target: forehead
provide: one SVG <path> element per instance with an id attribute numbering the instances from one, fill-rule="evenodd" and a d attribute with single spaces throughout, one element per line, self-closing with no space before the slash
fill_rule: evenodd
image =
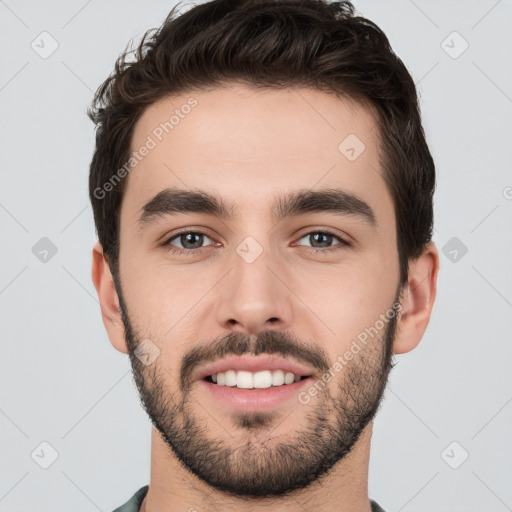
<path id="1" fill-rule="evenodd" d="M 135 124 L 130 150 L 142 154 L 129 173 L 121 212 L 134 220 L 142 207 L 152 198 L 166 188 L 195 189 L 206 190 L 226 198 L 227 202 L 238 205 L 237 212 L 252 215 L 261 205 L 273 203 L 276 193 L 319 187 L 334 187 L 344 189 L 388 209 L 393 207 L 381 173 L 379 158 L 379 136 L 373 112 L 359 102 L 347 97 L 341 98 L 311 88 L 259 89 L 239 84 L 231 84 L 207 91 L 193 91 L 161 99 L 148 107 Z"/>

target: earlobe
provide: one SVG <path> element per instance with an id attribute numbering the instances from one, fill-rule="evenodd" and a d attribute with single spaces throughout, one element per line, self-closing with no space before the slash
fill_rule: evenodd
<path id="1" fill-rule="evenodd" d="M 100 304 L 102 319 L 110 340 L 113 346 L 122 353 L 128 353 L 125 336 L 124 326 L 122 321 L 119 300 L 109 265 L 106 260 L 100 243 L 96 243 L 93 248 L 92 255 L 92 279 L 97 292 Z"/>
<path id="2" fill-rule="evenodd" d="M 421 340 L 429 322 L 436 294 L 436 289 L 439 266 L 439 255 L 435 244 L 431 241 L 425 248 L 424 252 L 417 258 L 409 262 L 409 270 L 408 281 L 402 292 L 401 299 L 402 307 L 398 322 L 397 335 L 394 345 L 394 354 L 406 353 L 415 348 Z"/>

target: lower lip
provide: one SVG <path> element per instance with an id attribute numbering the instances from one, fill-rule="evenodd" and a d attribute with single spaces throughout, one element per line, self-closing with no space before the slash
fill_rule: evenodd
<path id="1" fill-rule="evenodd" d="M 298 395 L 303 388 L 311 385 L 313 379 L 309 377 L 296 382 L 280 386 L 273 386 L 263 389 L 240 389 L 235 386 L 230 386 L 220 385 L 204 380 L 197 381 L 204 391 L 208 393 L 214 398 L 232 409 L 243 412 L 250 412 L 263 411 L 278 407 L 290 399 L 295 398 L 298 402 Z"/>

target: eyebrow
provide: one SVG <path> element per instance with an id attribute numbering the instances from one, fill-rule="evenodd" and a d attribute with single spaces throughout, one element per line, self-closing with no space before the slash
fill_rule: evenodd
<path id="1" fill-rule="evenodd" d="M 271 213 L 273 221 L 277 222 L 285 218 L 311 213 L 332 213 L 344 216 L 356 216 L 373 228 L 378 227 L 375 214 L 371 207 L 363 200 L 351 192 L 338 188 L 327 188 L 319 190 L 304 189 L 288 193 L 277 197 L 272 206 Z M 161 218 L 183 213 L 195 213 L 216 216 L 223 219 L 230 220 L 236 217 L 237 209 L 234 204 L 202 190 L 189 190 L 174 188 L 166 188 L 157 194 L 140 209 L 140 215 L 137 222 L 139 230 Z"/>

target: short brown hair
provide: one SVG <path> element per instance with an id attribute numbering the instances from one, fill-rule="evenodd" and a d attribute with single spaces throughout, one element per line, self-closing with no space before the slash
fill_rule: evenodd
<path id="1" fill-rule="evenodd" d="M 135 124 L 147 106 L 166 96 L 196 89 L 211 89 L 229 81 L 265 88 L 312 87 L 330 93 L 349 96 L 370 107 L 374 113 L 380 134 L 383 176 L 394 201 L 401 285 L 407 281 L 409 259 L 418 257 L 432 237 L 433 221 L 433 196 L 435 185 L 435 166 L 425 139 L 414 81 L 401 60 L 393 51 L 386 36 L 372 21 L 356 15 L 352 3 L 323 0 L 213 0 L 196 6 L 177 17 L 178 5 L 173 8 L 160 28 L 147 30 L 134 54 L 136 60 L 127 59 L 132 52 L 126 50 L 117 58 L 114 71 L 97 90 L 87 114 L 96 125 L 96 146 L 90 166 L 89 191 L 98 237 L 114 276 L 118 273 L 120 209 L 126 177 L 101 198 L 97 192 L 130 159 L 130 144 Z"/>

